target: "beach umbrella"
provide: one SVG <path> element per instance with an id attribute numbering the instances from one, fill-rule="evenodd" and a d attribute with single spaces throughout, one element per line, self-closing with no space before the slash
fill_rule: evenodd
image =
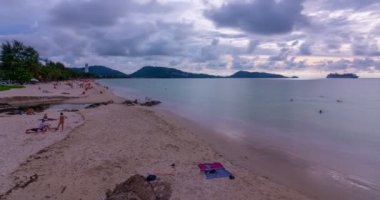
<path id="1" fill-rule="evenodd" d="M 39 82 L 39 80 L 35 78 L 33 78 L 32 77 L 31 82 Z"/>

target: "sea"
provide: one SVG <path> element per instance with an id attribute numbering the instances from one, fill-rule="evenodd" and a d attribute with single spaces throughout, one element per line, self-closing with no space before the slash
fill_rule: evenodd
<path id="1" fill-rule="evenodd" d="M 234 162 L 247 168 L 262 176 L 295 189 L 308 196 L 318 199 L 380 199 L 380 79 L 315 79 L 311 80 L 293 79 L 227 79 L 103 79 L 98 82 L 113 89 L 117 95 L 131 99 L 137 98 L 143 100 L 147 98 L 161 101 L 160 109 L 166 109 L 212 130 L 219 138 L 223 136 L 224 140 L 211 140 L 215 147 Z"/>

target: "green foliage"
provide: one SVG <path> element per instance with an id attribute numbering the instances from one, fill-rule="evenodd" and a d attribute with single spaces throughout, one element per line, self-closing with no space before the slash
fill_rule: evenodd
<path id="1" fill-rule="evenodd" d="M 4 75 L 5 79 L 10 80 L 14 80 L 18 82 L 23 83 L 30 81 L 32 78 L 32 76 L 31 72 L 24 68 L 19 67 L 12 70 L 9 70 L 5 71 Z"/>
<path id="2" fill-rule="evenodd" d="M 19 88 L 24 88 L 24 86 L 20 85 L 0 85 L 0 91 L 2 91 Z"/>
<path id="3" fill-rule="evenodd" d="M 62 63 L 49 61 L 44 65 L 39 62 L 39 54 L 36 50 L 29 46 L 25 46 L 22 42 L 14 41 L 11 43 L 7 41 L 0 46 L 2 50 L 0 56 L 0 78 L 7 80 L 11 80 L 16 81 L 22 83 L 29 82 L 32 78 L 36 78 L 43 81 L 49 81 L 66 80 L 71 78 L 75 78 L 82 77 L 83 74 L 75 72 L 65 67 Z"/>

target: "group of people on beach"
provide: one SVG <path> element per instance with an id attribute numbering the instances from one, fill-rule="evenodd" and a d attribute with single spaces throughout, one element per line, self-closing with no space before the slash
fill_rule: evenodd
<path id="1" fill-rule="evenodd" d="M 28 129 L 24 132 L 28 134 L 30 133 L 45 132 L 51 129 L 52 129 L 50 125 L 51 124 L 46 123 L 46 121 L 54 121 L 58 119 L 50 118 L 48 117 L 46 113 L 45 113 L 43 118 L 42 118 L 38 128 L 34 128 Z M 68 118 L 61 112 L 59 117 L 58 120 L 58 124 L 56 128 L 53 129 L 55 130 L 59 130 L 61 127 L 61 131 L 63 131 L 64 127 L 65 118 L 66 119 Z"/>

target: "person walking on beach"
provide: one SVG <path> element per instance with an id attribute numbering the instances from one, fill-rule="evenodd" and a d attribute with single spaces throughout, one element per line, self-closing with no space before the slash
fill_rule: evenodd
<path id="1" fill-rule="evenodd" d="M 57 127 L 56 130 L 59 130 L 60 125 L 61 127 L 61 131 L 63 131 L 64 126 L 64 122 L 67 117 L 61 112 L 59 118 L 59 122 Z"/>

